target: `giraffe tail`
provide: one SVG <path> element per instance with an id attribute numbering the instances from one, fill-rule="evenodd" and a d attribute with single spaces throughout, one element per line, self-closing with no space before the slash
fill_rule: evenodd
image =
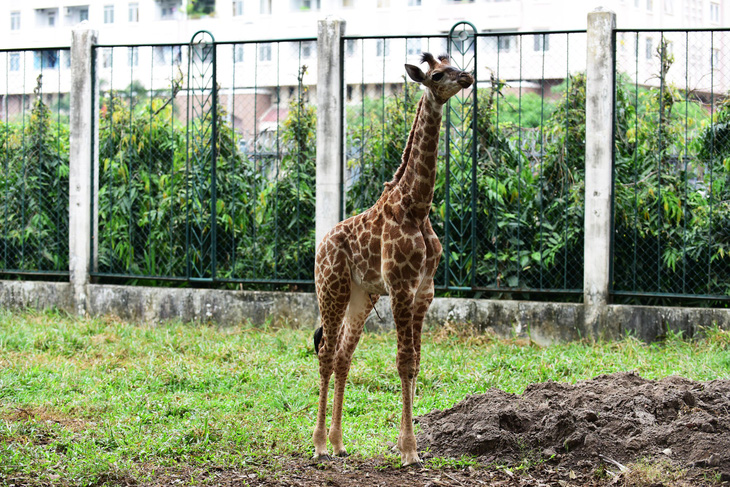
<path id="1" fill-rule="evenodd" d="M 316 354 L 318 354 L 320 347 L 321 342 L 323 335 L 323 327 L 319 327 L 315 330 L 313 339 L 314 345 L 314 350 Z"/>

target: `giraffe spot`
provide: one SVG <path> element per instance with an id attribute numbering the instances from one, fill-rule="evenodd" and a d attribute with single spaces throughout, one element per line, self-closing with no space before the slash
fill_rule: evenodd
<path id="1" fill-rule="evenodd" d="M 387 273 L 390 280 L 394 281 L 398 281 L 402 279 L 402 275 L 400 267 L 396 266 L 394 266 L 389 270 L 387 270 Z"/>
<path id="2" fill-rule="evenodd" d="M 435 152 L 437 147 L 437 143 L 436 140 L 432 139 L 426 143 L 425 150 L 429 152 Z"/>
<path id="3" fill-rule="evenodd" d="M 370 281 L 374 281 L 378 279 L 379 277 L 379 273 L 376 269 L 372 268 L 371 268 L 369 269 L 368 269 L 365 275 L 365 280 Z"/>
<path id="4" fill-rule="evenodd" d="M 379 253 L 380 249 L 379 239 L 374 238 L 370 240 L 369 245 L 369 249 L 371 254 L 375 255 Z"/>
<path id="5" fill-rule="evenodd" d="M 409 238 L 405 238 L 398 241 L 397 246 L 399 253 L 406 256 L 410 255 L 413 250 L 413 242 Z"/>
<path id="6" fill-rule="evenodd" d="M 414 278 L 418 275 L 418 271 L 416 271 L 410 264 L 406 264 L 401 270 L 402 278 L 406 280 L 410 280 Z"/>
<path id="7" fill-rule="evenodd" d="M 418 186 L 417 190 L 419 194 L 423 195 L 427 195 L 431 193 L 432 188 L 430 184 L 425 182 L 421 182 Z"/>

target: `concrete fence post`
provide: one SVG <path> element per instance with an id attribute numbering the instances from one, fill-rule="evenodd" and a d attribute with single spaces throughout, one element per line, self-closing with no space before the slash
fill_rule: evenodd
<path id="1" fill-rule="evenodd" d="M 70 128 L 69 181 L 69 262 L 70 280 L 73 290 L 74 311 L 81 316 L 87 313 L 87 286 L 89 282 L 91 255 L 91 233 L 92 173 L 93 161 L 92 142 L 95 138 L 92 133 L 92 88 L 94 81 L 92 77 L 92 47 L 97 41 L 98 33 L 89 27 L 89 23 L 85 22 L 72 29 L 71 58 Z"/>
<path id="2" fill-rule="evenodd" d="M 612 195 L 614 82 L 615 70 L 613 36 L 616 25 L 615 13 L 598 8 L 588 14 L 587 27 L 586 90 L 586 133 L 585 182 L 584 293 L 585 329 L 595 338 L 611 331 L 603 329 L 606 325 L 604 318 L 608 301 L 610 278 Z"/>
<path id="3" fill-rule="evenodd" d="M 315 236 L 317 246 L 328 231 L 340 221 L 341 216 L 343 161 L 343 126 L 341 119 L 343 102 L 342 57 L 341 40 L 345 32 L 346 21 L 329 17 L 318 22 L 317 95 L 316 192 L 316 211 Z"/>

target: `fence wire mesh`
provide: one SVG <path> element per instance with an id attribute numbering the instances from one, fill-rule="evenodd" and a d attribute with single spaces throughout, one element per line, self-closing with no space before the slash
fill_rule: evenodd
<path id="1" fill-rule="evenodd" d="M 421 52 L 449 53 L 455 66 L 476 73 L 477 87 L 452 98 L 444 112 L 446 129 L 439 148 L 440 165 L 431 217 L 434 227 L 444 243 L 444 253 L 435 282 L 442 290 L 499 293 L 532 292 L 581 293 L 583 276 L 583 195 L 585 111 L 585 32 L 482 35 L 470 23 L 460 23 L 448 35 L 427 37 L 346 38 L 345 42 L 346 120 L 346 217 L 364 210 L 374 203 L 400 162 L 421 92 L 418 86 L 404 78 L 403 62 L 418 64 Z"/>
<path id="2" fill-rule="evenodd" d="M 0 268 L 0 274 L 68 276 L 68 184 L 69 166 L 68 151 L 69 141 L 68 118 L 70 76 L 70 54 L 68 49 L 0 50 L 0 167 Z"/>
<path id="3" fill-rule="evenodd" d="M 143 46 L 100 46 L 95 49 L 97 76 L 100 80 L 100 125 L 97 277 L 131 277 L 179 280 L 302 285 L 312 281 L 314 248 L 315 111 L 309 100 L 315 70 L 310 67 L 316 56 L 316 43 L 310 39 L 266 42 L 214 43 L 211 37 L 200 37 L 189 45 Z"/>
<path id="4" fill-rule="evenodd" d="M 616 296 L 706 298 L 730 301 L 730 129 L 730 76 L 727 69 L 730 64 L 730 30 L 698 31 L 619 31 L 616 35 L 616 112 L 615 124 L 613 281 L 612 290 Z"/>

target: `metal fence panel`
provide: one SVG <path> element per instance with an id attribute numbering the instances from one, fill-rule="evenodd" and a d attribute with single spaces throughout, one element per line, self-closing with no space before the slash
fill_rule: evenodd
<path id="1" fill-rule="evenodd" d="M 729 30 L 651 31 L 622 31 L 616 33 L 617 80 L 616 84 L 614 226 L 612 290 L 615 296 L 705 298 L 730 301 L 730 256 L 727 252 L 730 241 L 730 156 L 730 78 L 728 74 L 730 38 Z"/>
<path id="2" fill-rule="evenodd" d="M 451 99 L 445 110 L 446 129 L 438 151 L 445 168 L 438 173 L 431 219 L 445 246 L 436 282 L 441 290 L 498 293 L 550 292 L 579 294 L 582 290 L 583 254 L 583 194 L 585 111 L 585 32 L 510 34 L 480 34 L 472 24 L 460 22 L 448 35 L 425 37 L 349 37 L 345 39 L 346 123 L 346 217 L 372 206 L 400 162 L 420 94 L 418 86 L 404 79 L 403 62 L 418 64 L 421 52 L 449 53 L 455 66 L 475 71 L 478 90 L 468 90 Z"/>
<path id="3" fill-rule="evenodd" d="M 68 277 L 68 179 L 69 169 L 68 150 L 69 144 L 68 115 L 70 79 L 70 54 L 68 49 L 0 50 L 0 117 L 0 218 L 0 274 L 25 275 Z"/>
<path id="4" fill-rule="evenodd" d="M 314 248 L 315 111 L 308 102 L 317 44 L 311 39 L 237 43 L 216 43 L 208 33 L 197 33 L 190 45 L 122 46 L 96 46 L 96 71 L 100 80 L 100 172 L 97 277 L 298 285 L 312 283 Z"/>

